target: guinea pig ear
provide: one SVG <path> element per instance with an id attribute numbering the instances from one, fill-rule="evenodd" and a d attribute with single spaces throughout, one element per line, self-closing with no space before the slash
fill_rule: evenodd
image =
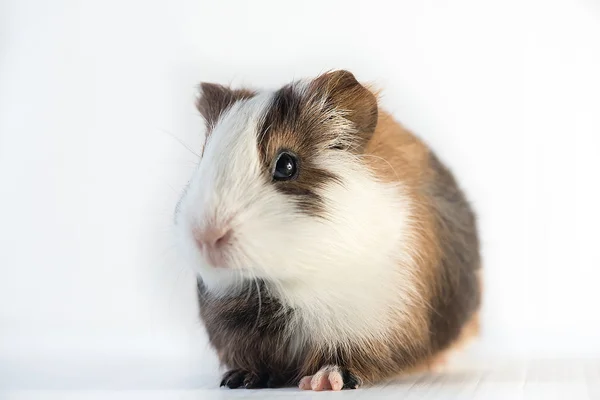
<path id="1" fill-rule="evenodd" d="M 220 116 L 237 101 L 253 97 L 255 93 L 246 89 L 238 89 L 234 90 L 219 84 L 203 82 L 198 86 L 198 90 L 196 98 L 196 107 L 204 119 L 209 131 L 215 126 Z"/>
<path id="2" fill-rule="evenodd" d="M 344 70 L 339 70 L 326 73 L 318 77 L 312 81 L 310 86 L 319 99 L 324 102 L 326 112 L 338 110 L 342 116 L 353 124 L 356 131 L 350 140 L 352 149 L 359 151 L 363 150 L 366 144 L 370 139 L 376 127 L 378 119 L 378 108 L 376 96 L 368 89 L 359 83 L 351 72 Z"/>

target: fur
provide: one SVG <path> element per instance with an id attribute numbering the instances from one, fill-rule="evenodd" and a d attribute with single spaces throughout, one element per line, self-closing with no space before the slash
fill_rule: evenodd
<path id="1" fill-rule="evenodd" d="M 456 342 L 476 313 L 480 301 L 479 250 L 474 214 L 450 172 L 422 142 L 378 108 L 376 97 L 347 71 L 335 71 L 310 80 L 295 82 L 274 92 L 229 89 L 215 84 L 203 84 L 197 106 L 207 123 L 207 140 L 200 163 L 177 209 L 176 220 L 181 247 L 198 276 L 200 312 L 211 341 L 224 365 L 231 370 L 222 381 L 228 387 L 258 387 L 297 384 L 310 389 L 352 387 L 381 380 L 434 362 L 436 357 Z M 196 246 L 192 232 L 213 224 L 229 224 L 232 234 L 224 252 L 224 265 L 211 265 Z M 299 175 L 294 181 L 274 182 L 271 175 L 276 157 L 281 149 L 295 152 L 299 161 Z"/>

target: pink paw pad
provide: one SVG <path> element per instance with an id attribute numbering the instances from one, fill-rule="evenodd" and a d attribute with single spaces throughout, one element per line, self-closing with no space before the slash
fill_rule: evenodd
<path id="1" fill-rule="evenodd" d="M 344 380 L 340 368 L 336 366 L 326 366 L 322 368 L 315 374 L 311 376 L 306 376 L 301 379 L 299 383 L 299 388 L 303 390 L 324 391 L 326 390 L 341 391 L 344 385 Z"/>

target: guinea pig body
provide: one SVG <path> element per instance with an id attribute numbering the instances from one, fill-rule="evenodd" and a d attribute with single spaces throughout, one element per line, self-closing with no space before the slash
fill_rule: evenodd
<path id="1" fill-rule="evenodd" d="M 475 216 L 455 180 L 430 149 L 378 107 L 376 97 L 347 71 L 334 71 L 310 80 L 294 82 L 274 92 L 237 91 L 216 84 L 202 84 L 197 106 L 207 123 L 207 137 L 201 160 L 176 210 L 176 224 L 182 250 L 197 274 L 200 313 L 211 343 L 228 370 L 221 384 L 230 387 L 274 387 L 294 385 L 313 390 L 353 388 L 433 365 L 459 340 L 475 332 L 480 296 L 479 270 L 481 266 Z"/>

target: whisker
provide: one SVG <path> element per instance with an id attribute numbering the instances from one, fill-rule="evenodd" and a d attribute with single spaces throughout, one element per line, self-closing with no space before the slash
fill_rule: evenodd
<path id="1" fill-rule="evenodd" d="M 185 148 L 193 154 L 200 159 L 201 157 L 200 155 L 195 152 L 184 142 L 179 138 L 173 134 L 163 129 L 161 129 L 162 132 L 167 134 L 169 135 L 182 145 Z"/>
<path id="2" fill-rule="evenodd" d="M 364 154 L 357 157 L 371 157 L 382 160 L 383 161 L 388 164 L 388 165 L 394 173 L 397 179 L 400 180 L 400 179 L 397 173 L 391 163 L 382 157 L 374 155 L 368 154 Z"/>

